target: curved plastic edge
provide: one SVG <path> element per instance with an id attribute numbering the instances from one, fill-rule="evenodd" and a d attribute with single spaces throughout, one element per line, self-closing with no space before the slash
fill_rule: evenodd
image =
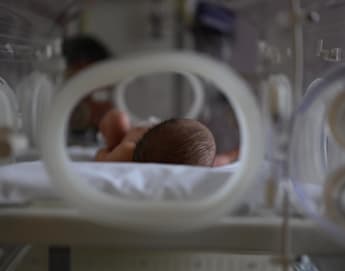
<path id="1" fill-rule="evenodd" d="M 313 220 L 332 236 L 335 241 L 345 247 L 345 234 L 343 227 L 336 223 L 336 220 L 332 220 L 334 209 L 334 204 L 330 202 L 331 198 L 330 195 L 334 193 L 334 185 L 336 182 L 333 175 L 331 175 L 332 179 L 332 184 L 325 189 L 323 196 L 326 206 L 328 219 L 320 213 L 315 211 L 315 207 L 308 199 L 308 194 L 303 185 L 300 185 L 300 181 L 291 173 L 291 164 L 294 164 L 293 157 L 294 156 L 290 155 L 290 173 L 292 185 L 295 193 L 296 193 L 299 206 L 302 212 L 307 216 Z M 308 88 L 306 93 L 302 101 L 294 113 L 295 124 L 293 129 L 298 132 L 297 130 L 300 121 L 298 115 L 302 115 L 305 114 L 309 107 L 317 100 L 319 96 L 326 91 L 334 91 L 345 86 L 344 79 L 345 69 L 345 65 L 341 65 L 328 71 L 322 78 L 318 78 L 312 82 Z M 301 137 L 295 132 L 293 132 L 293 137 L 296 140 Z M 338 210 L 336 215 L 339 215 Z M 332 193 L 330 194 L 331 189 Z"/>
<path id="2" fill-rule="evenodd" d="M 174 72 L 184 76 L 191 86 L 193 93 L 194 100 L 192 105 L 185 115 L 184 118 L 196 119 L 202 111 L 204 103 L 205 96 L 203 86 L 199 79 L 194 75 L 190 73 L 186 73 L 178 71 Z M 118 109 L 126 113 L 134 123 L 139 123 L 146 120 L 141 119 L 133 113 L 131 111 L 127 105 L 125 95 L 125 93 L 129 85 L 135 81 L 138 77 L 131 77 L 120 82 L 115 89 L 115 103 Z"/>
<path id="3" fill-rule="evenodd" d="M 206 57 L 190 53 L 179 53 L 156 53 L 123 60 L 109 61 L 99 64 L 80 73 L 69 81 L 57 95 L 44 125 L 42 140 L 42 156 L 49 174 L 58 190 L 67 201 L 79 208 L 81 212 L 94 221 L 139 229 L 153 229 L 163 231 L 176 231 L 199 228 L 215 223 L 235 206 L 242 198 L 244 193 L 257 175 L 259 169 L 264 157 L 264 143 L 260 112 L 247 84 L 228 67 Z M 111 84 L 132 76 L 138 76 L 149 73 L 160 72 L 175 72 L 175 71 L 195 74 L 211 81 L 224 93 L 227 99 L 232 105 L 238 118 L 242 138 L 241 142 L 240 159 L 238 171 L 230 177 L 226 185 L 216 193 L 202 200 L 187 202 L 172 201 L 148 202 L 126 200 L 108 196 L 96 191 L 82 182 L 81 178 L 72 168 L 69 157 L 66 152 L 65 139 L 66 126 L 68 118 L 73 107 L 81 98 L 93 89 Z"/>

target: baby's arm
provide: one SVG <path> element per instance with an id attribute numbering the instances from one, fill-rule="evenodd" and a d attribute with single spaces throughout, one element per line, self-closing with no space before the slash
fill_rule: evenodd
<path id="1" fill-rule="evenodd" d="M 97 154 L 95 160 L 101 162 L 131 162 L 132 160 L 133 154 L 135 147 L 135 143 L 129 142 L 124 142 L 120 144 L 116 147 L 116 148 L 110 151 L 106 148 L 100 150 Z"/>
<path id="2" fill-rule="evenodd" d="M 101 120 L 99 129 L 105 141 L 105 143 L 108 149 L 111 150 L 121 143 L 121 142 L 129 130 L 130 128 L 130 123 L 128 118 L 126 114 L 122 112 L 115 110 L 111 110 L 106 114 L 102 120 Z"/>
<path id="3" fill-rule="evenodd" d="M 128 162 L 132 161 L 133 153 L 137 143 L 146 132 L 149 128 L 141 127 L 135 127 L 137 128 L 132 128 L 122 140 L 120 144 L 115 147 L 116 148 L 110 149 L 107 145 L 107 148 L 101 149 L 97 154 L 95 159 L 96 161 L 111 162 Z"/>

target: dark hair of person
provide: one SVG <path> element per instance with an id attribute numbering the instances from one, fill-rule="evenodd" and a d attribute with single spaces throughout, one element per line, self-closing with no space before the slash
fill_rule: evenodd
<path id="1" fill-rule="evenodd" d="M 110 58 L 111 54 L 109 50 L 105 47 L 101 41 L 94 37 L 89 35 L 80 35 L 67 38 L 63 41 L 62 50 L 63 56 L 65 57 L 68 66 L 81 62 L 87 62 L 92 63 L 104 60 Z"/>

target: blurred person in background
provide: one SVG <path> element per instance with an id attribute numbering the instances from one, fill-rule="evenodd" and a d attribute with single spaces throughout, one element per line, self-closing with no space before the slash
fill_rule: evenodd
<path id="1" fill-rule="evenodd" d="M 99 124 L 104 115 L 113 107 L 111 102 L 112 88 L 105 88 L 103 89 L 95 90 L 89 95 L 84 98 L 74 109 L 71 115 L 69 126 L 69 143 L 72 144 L 76 143 L 84 145 L 85 144 L 95 143 L 96 141 Z M 69 79 L 80 72 L 81 70 L 101 61 L 107 60 L 112 57 L 111 52 L 103 44 L 103 43 L 93 36 L 83 34 L 66 38 L 63 43 L 63 55 L 67 64 L 67 68 L 65 74 L 65 80 Z"/>

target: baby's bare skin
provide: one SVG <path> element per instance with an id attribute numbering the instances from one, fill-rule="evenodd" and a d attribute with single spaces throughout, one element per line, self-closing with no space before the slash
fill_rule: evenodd
<path id="1" fill-rule="evenodd" d="M 140 127 L 130 128 L 130 124 L 128 118 L 124 113 L 113 110 L 106 114 L 100 124 L 100 131 L 104 138 L 107 147 L 100 150 L 98 152 L 95 159 L 96 161 L 105 162 L 132 162 L 133 153 L 137 143 L 150 127 Z"/>
<path id="2" fill-rule="evenodd" d="M 237 150 L 233 151 L 232 151 L 225 153 L 216 155 L 215 159 L 214 164 L 215 167 L 219 166 L 223 166 L 234 162 L 238 159 L 239 153 L 239 151 Z"/>
<path id="3" fill-rule="evenodd" d="M 105 114 L 105 115 L 101 121 L 99 127 L 99 129 L 105 141 L 105 143 L 108 149 L 112 149 L 119 145 L 130 129 L 130 122 L 127 116 L 123 113 L 115 110 L 112 110 Z"/>
<path id="4" fill-rule="evenodd" d="M 115 110 L 111 110 L 105 115 L 100 124 L 100 131 L 104 138 L 106 145 L 106 147 L 98 151 L 95 160 L 101 162 L 133 162 L 133 153 L 138 142 L 142 137 L 151 127 L 137 127 L 131 128 L 129 119 L 125 113 Z M 214 162 L 213 166 L 222 166 L 236 161 L 238 157 L 238 151 L 233 151 L 231 152 L 217 155 Z"/>

